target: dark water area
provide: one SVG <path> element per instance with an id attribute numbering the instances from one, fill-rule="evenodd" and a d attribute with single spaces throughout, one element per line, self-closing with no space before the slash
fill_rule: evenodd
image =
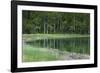
<path id="1" fill-rule="evenodd" d="M 90 52 L 90 38 L 88 37 L 81 37 L 79 38 L 70 38 L 56 39 L 44 39 L 31 41 L 25 42 L 28 44 L 34 47 L 44 48 L 51 49 L 59 49 L 61 51 L 76 52 L 74 53 L 88 54 L 89 56 Z"/>

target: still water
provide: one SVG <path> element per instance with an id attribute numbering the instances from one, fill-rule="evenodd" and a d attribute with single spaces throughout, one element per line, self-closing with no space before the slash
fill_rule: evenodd
<path id="1" fill-rule="evenodd" d="M 59 49 L 61 51 L 65 51 L 78 53 L 85 54 L 90 54 L 90 38 L 88 37 L 83 37 L 79 38 L 70 38 L 56 39 L 44 39 L 31 41 L 25 42 L 28 44 L 34 47 L 38 47 L 50 49 Z"/>

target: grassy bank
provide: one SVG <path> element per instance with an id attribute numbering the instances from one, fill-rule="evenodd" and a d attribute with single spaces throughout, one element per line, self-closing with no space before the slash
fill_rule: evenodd
<path id="1" fill-rule="evenodd" d="M 74 38 L 85 37 L 89 37 L 89 35 L 85 35 L 77 34 L 23 34 L 23 36 L 22 36 L 25 41 L 39 40 L 44 39 L 55 39 L 68 38 Z"/>
<path id="2" fill-rule="evenodd" d="M 76 53 L 72 53 L 65 51 L 61 51 L 57 49 L 53 49 L 43 48 L 33 47 L 29 45 L 26 45 L 26 43 L 23 47 L 23 57 L 22 58 L 23 62 L 32 62 L 45 61 L 50 61 L 63 60 L 71 60 L 75 59 L 73 60 L 78 59 L 89 59 L 89 55 L 82 54 Z"/>
<path id="3" fill-rule="evenodd" d="M 33 46 L 27 45 L 25 44 L 23 47 L 23 62 L 27 62 L 38 61 L 44 61 L 57 60 L 59 56 L 57 57 L 58 56 L 54 53 L 49 51 L 51 50 L 44 48 L 31 47 Z"/>

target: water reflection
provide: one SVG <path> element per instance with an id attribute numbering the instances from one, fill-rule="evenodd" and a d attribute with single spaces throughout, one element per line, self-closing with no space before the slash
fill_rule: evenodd
<path id="1" fill-rule="evenodd" d="M 81 37 L 82 38 L 70 38 L 56 39 L 45 39 L 39 40 L 29 41 L 25 43 L 32 45 L 34 47 L 38 47 L 50 49 L 58 49 L 62 51 L 74 52 L 84 54 L 90 54 L 90 38 L 88 37 L 83 37 L 85 38 Z"/>

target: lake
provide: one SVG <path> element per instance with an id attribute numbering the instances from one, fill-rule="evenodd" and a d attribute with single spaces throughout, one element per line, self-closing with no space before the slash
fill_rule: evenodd
<path id="1" fill-rule="evenodd" d="M 88 54 L 89 56 L 90 52 L 90 38 L 88 37 L 80 37 L 76 38 L 65 38 L 55 39 L 51 39 L 45 38 L 47 39 L 42 39 L 36 40 L 28 41 L 25 43 L 34 47 L 41 48 L 53 49 L 57 49 L 61 51 L 73 52 L 83 54 Z"/>

